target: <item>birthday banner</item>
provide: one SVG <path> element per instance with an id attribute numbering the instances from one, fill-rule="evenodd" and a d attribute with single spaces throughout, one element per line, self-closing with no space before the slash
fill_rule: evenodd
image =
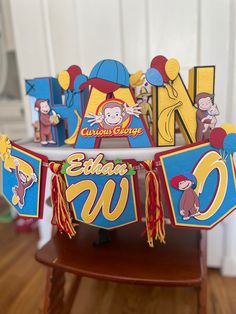
<path id="1" fill-rule="evenodd" d="M 5 136 L 0 136 L 0 145 L 1 167 L 2 193 L 8 201 L 17 211 L 20 216 L 34 218 L 42 218 L 43 214 L 45 187 L 48 160 L 46 156 L 40 155 L 28 150 L 21 146 L 11 141 Z"/>
<path id="2" fill-rule="evenodd" d="M 53 172 L 51 197 L 53 203 L 54 217 L 53 222 L 63 231 L 71 236 L 75 234 L 74 224 L 79 221 L 99 228 L 112 229 L 140 221 L 141 213 L 145 214 L 148 243 L 153 247 L 153 238 L 159 238 L 163 243 L 164 239 L 164 218 L 163 201 L 167 206 L 172 225 L 176 227 L 182 227 L 202 229 L 209 229 L 213 227 L 234 210 L 236 206 L 236 181 L 233 154 L 236 150 L 236 130 L 232 125 L 226 124 L 219 128 L 215 128 L 211 134 L 210 141 L 192 144 L 157 154 L 154 160 L 138 162 L 134 160 L 118 160 L 108 161 L 103 154 L 99 154 L 94 158 L 87 159 L 84 153 L 80 152 L 71 154 L 67 159 L 61 162 L 51 162 L 50 167 Z M 44 200 L 46 171 L 48 164 L 47 157 L 36 154 L 11 141 L 6 136 L 1 136 L 0 146 L 1 159 L 2 192 L 6 198 L 16 209 L 21 217 L 42 218 Z M 146 169 L 146 195 L 145 208 L 140 208 L 140 201 L 138 181 L 138 169 Z M 160 198 L 163 191 L 164 199 Z"/>

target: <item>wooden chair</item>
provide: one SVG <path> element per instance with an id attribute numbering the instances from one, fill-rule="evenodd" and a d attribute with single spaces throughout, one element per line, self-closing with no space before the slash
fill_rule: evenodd
<path id="1" fill-rule="evenodd" d="M 111 232 L 111 242 L 105 244 L 97 247 L 92 245 L 97 238 L 97 229 L 93 227 L 81 224 L 78 229 L 76 237 L 70 240 L 64 235 L 58 233 L 41 249 L 36 254 L 36 258 L 39 262 L 49 266 L 49 270 L 45 300 L 45 304 L 44 313 L 69 313 L 82 276 L 118 282 L 129 283 L 144 285 L 151 285 L 175 287 L 176 286 L 196 287 L 198 295 L 198 313 L 202 314 L 206 313 L 206 280 L 207 273 L 206 262 L 206 232 L 194 230 L 178 229 L 167 226 L 166 235 L 166 244 L 161 244 L 156 241 L 154 248 L 149 248 L 145 237 L 139 237 L 144 228 L 144 224 L 140 223 L 121 228 Z M 73 273 L 76 275 L 66 299 L 64 295 L 65 272 Z"/>

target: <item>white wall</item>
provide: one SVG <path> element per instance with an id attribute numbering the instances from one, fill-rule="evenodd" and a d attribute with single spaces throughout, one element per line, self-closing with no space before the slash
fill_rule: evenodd
<path id="1" fill-rule="evenodd" d="M 235 85 L 235 38 L 234 19 L 236 15 L 234 0 L 164 0 L 66 0 L 10 0 L 15 40 L 22 90 L 22 95 L 24 95 L 24 79 L 40 76 L 56 75 L 59 71 L 66 68 L 72 64 L 79 64 L 87 75 L 95 63 L 104 58 L 115 58 L 125 63 L 130 72 L 147 68 L 152 57 L 159 54 L 178 58 L 181 64 L 183 78 L 187 80 L 187 70 L 194 65 L 216 64 L 216 82 L 215 99 L 221 111 L 220 121 L 236 121 L 236 107 L 232 105 L 236 102 Z M 216 266 L 224 265 L 223 260 L 230 256 L 231 264 L 236 265 L 236 251 L 234 245 L 222 246 L 222 238 L 229 225 L 234 226 L 231 219 L 224 227 L 224 222 L 209 238 L 209 264 Z M 30 134 L 31 128 L 27 97 L 24 97 L 28 129 Z M 214 240 L 217 236 L 219 240 L 216 247 Z M 229 234 L 227 241 L 231 241 Z"/>

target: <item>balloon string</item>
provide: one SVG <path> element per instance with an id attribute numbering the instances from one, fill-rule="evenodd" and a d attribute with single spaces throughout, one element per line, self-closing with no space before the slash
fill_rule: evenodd
<path id="1" fill-rule="evenodd" d="M 178 97 L 178 93 L 176 89 L 173 87 L 173 82 L 175 82 L 170 80 L 169 83 L 172 89 L 172 92 L 176 99 Z"/>
<path id="2" fill-rule="evenodd" d="M 169 92 L 169 88 L 166 86 L 171 86 L 168 84 L 164 83 L 164 87 L 165 87 L 169 98 L 175 100 L 175 98 L 171 96 Z M 172 92 L 173 94 L 173 89 Z"/>
<path id="3" fill-rule="evenodd" d="M 69 108 L 73 105 L 74 99 L 74 94 L 75 93 L 71 92 L 71 98 L 67 106 Z"/>
<path id="4" fill-rule="evenodd" d="M 222 158 L 223 158 L 223 153 L 222 149 L 219 149 L 219 152 Z"/>

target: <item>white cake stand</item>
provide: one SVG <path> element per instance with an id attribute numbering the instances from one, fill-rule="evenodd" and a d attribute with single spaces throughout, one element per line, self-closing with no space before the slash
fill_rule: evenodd
<path id="1" fill-rule="evenodd" d="M 144 148 L 131 148 L 127 147 L 123 148 L 116 148 L 123 144 L 115 139 L 110 139 L 103 143 L 103 148 L 86 149 L 84 148 L 74 148 L 69 145 L 65 145 L 58 147 L 51 147 L 43 146 L 39 143 L 34 143 L 32 139 L 27 139 L 25 140 L 20 140 L 15 142 L 28 149 L 40 154 L 47 156 L 49 160 L 60 161 L 65 159 L 73 153 L 78 152 L 82 152 L 88 157 L 94 157 L 100 153 L 103 153 L 106 159 L 110 160 L 121 159 L 136 159 L 137 161 L 141 161 L 154 159 L 155 154 L 172 149 L 173 149 L 173 146 L 160 147 Z M 184 145 L 184 141 L 181 134 L 177 134 L 176 138 L 177 146 Z"/>

